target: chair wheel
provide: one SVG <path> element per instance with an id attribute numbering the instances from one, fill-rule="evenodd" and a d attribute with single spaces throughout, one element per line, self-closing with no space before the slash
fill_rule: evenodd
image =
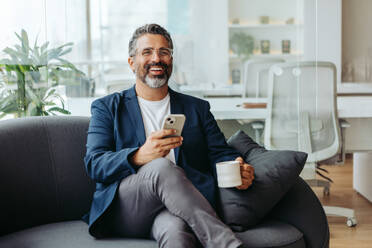
<path id="1" fill-rule="evenodd" d="M 353 227 L 357 225 L 357 220 L 354 218 L 348 218 L 346 223 L 348 227 Z"/>

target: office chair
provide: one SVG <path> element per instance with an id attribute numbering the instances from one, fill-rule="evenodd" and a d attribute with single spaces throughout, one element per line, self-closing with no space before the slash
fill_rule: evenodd
<path id="1" fill-rule="evenodd" d="M 285 62 L 285 60 L 278 58 L 266 58 L 262 59 L 255 59 L 247 60 L 244 64 L 243 78 L 244 90 L 244 97 L 257 98 L 266 98 L 267 94 L 268 80 L 269 70 L 272 65 Z"/>
<path id="2" fill-rule="evenodd" d="M 278 58 L 264 58 L 262 59 L 254 59 L 248 60 L 244 63 L 243 68 L 243 81 L 244 91 L 243 98 L 267 98 L 268 77 L 269 73 L 269 69 L 272 65 L 285 62 L 285 60 Z M 237 120 L 242 125 L 250 124 L 253 129 L 255 133 L 255 141 L 260 144 L 262 143 L 260 138 L 264 128 L 264 121 L 257 121 Z"/>
<path id="3" fill-rule="evenodd" d="M 332 63 L 326 62 L 294 62 L 288 63 L 277 64 L 271 67 L 269 73 L 268 100 L 268 115 L 265 125 L 265 148 L 270 149 L 293 150 L 302 151 L 308 153 L 308 158 L 305 166 L 300 176 L 311 186 L 319 186 L 324 187 L 324 192 L 329 193 L 330 180 L 324 180 L 316 179 L 317 173 L 327 179 L 323 174 L 322 169 L 319 162 L 324 161 L 337 155 L 340 150 L 341 145 L 340 124 L 337 116 L 336 91 L 336 68 Z M 347 217 L 347 226 L 355 226 L 357 222 L 354 214 L 354 210 L 337 207 L 329 207 L 325 206 L 324 208 L 327 215 L 334 215 Z"/>

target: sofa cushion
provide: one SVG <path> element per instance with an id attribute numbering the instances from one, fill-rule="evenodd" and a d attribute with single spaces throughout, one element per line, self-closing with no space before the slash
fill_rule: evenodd
<path id="1" fill-rule="evenodd" d="M 254 227 L 243 232 L 237 232 L 236 235 L 243 243 L 245 247 L 266 248 L 272 247 L 279 248 L 302 248 L 306 247 L 303 235 L 300 231 L 291 225 L 282 222 L 271 220 L 267 220 Z"/>
<path id="2" fill-rule="evenodd" d="M 155 240 L 114 238 L 96 239 L 88 234 L 88 225 L 81 221 L 69 221 L 44 225 L 17 232 L 0 237 L 0 247 L 15 248 L 63 248 L 67 247 L 72 248 L 112 248 L 120 247 L 143 248 L 153 248 L 157 247 Z M 301 248 L 305 247 L 303 236 L 296 228 L 282 222 L 270 221 L 263 223 L 256 227 L 245 232 L 235 234 L 240 238 L 247 247 L 259 247 L 294 248 Z"/>
<path id="3" fill-rule="evenodd" d="M 1 237 L 0 238 L 0 247 L 15 248 L 67 248 L 108 248 L 127 247 L 138 248 L 156 248 L 157 244 L 154 240 L 136 239 L 109 238 L 105 239 L 96 239 L 88 234 L 88 225 L 82 221 L 70 221 L 66 222 L 61 222 L 39 226 L 17 232 Z"/>
<path id="4" fill-rule="evenodd" d="M 5 200 L 0 205 L 0 236 L 8 233 L 38 225 L 67 220 L 80 219 L 89 209 L 95 186 L 93 181 L 86 174 L 83 161 L 89 121 L 89 117 L 46 116 L 48 117 L 30 117 L 0 121 L 0 194 Z"/>
<path id="5" fill-rule="evenodd" d="M 243 231 L 259 223 L 264 218 L 296 181 L 307 159 L 307 154 L 302 152 L 288 151 L 269 151 L 255 143 L 251 138 L 242 131 L 239 131 L 228 140 L 228 144 L 238 150 L 243 156 L 244 160 L 255 168 L 255 178 L 251 187 L 246 190 L 239 190 L 235 188 L 220 188 L 220 193 L 222 216 L 225 222 L 235 231 Z"/>

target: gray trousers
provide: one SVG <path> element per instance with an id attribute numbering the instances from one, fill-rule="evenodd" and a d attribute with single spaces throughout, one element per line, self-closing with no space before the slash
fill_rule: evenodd
<path id="1" fill-rule="evenodd" d="M 117 196 L 113 204 L 110 215 L 110 220 L 114 234 L 126 237 L 151 237 L 157 240 L 159 247 L 185 247 L 189 248 L 196 247 L 201 244 L 203 247 L 224 248 L 234 248 L 241 245 L 241 241 L 236 238 L 234 233 L 218 218 L 214 210 L 209 203 L 187 178 L 183 170 L 175 165 L 167 159 L 163 158 L 159 158 L 152 161 L 140 168 L 137 173 L 129 176 L 122 180 L 119 187 Z"/>

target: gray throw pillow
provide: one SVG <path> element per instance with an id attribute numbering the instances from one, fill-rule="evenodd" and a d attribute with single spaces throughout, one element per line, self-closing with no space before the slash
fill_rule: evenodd
<path id="1" fill-rule="evenodd" d="M 221 212 L 222 217 L 225 223 L 231 227 L 235 231 L 244 231 L 260 222 L 280 200 L 296 181 L 305 164 L 307 157 L 307 153 L 292 151 L 273 151 L 267 150 L 256 143 L 247 135 L 242 131 L 238 131 L 226 142 L 232 147 L 241 153 L 245 161 L 253 166 L 255 170 L 255 178 L 252 185 L 246 190 L 239 190 L 235 188 L 220 188 Z"/>

